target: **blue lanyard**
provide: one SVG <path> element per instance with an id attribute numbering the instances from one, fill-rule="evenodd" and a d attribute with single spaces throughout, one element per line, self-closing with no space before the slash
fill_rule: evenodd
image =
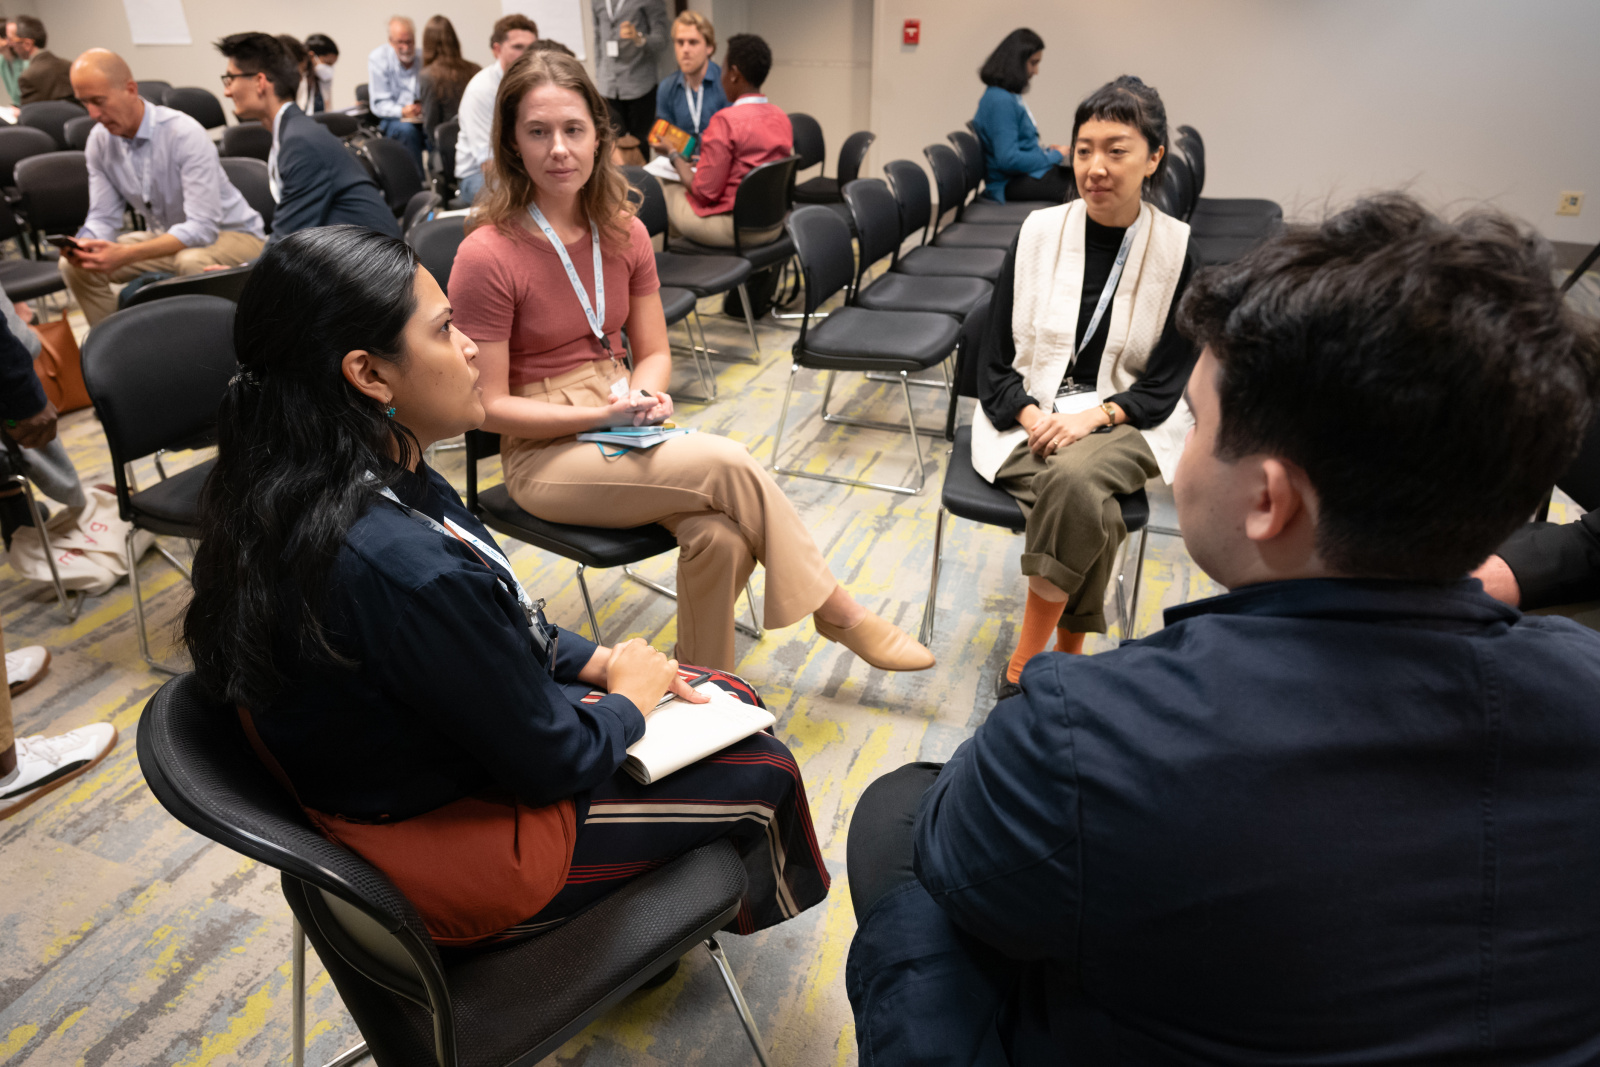
<path id="1" fill-rule="evenodd" d="M 1095 334 L 1103 316 L 1117 287 L 1135 235 L 1142 219 L 1137 219 L 1126 231 L 1111 271 L 1105 283 L 1095 310 L 1081 341 L 1075 348 L 1068 366 L 1069 373 L 1075 364 L 1084 347 L 1086 347 Z"/>
<path id="2" fill-rule="evenodd" d="M 591 219 L 590 225 L 593 253 L 593 262 L 596 296 L 592 305 L 567 251 L 539 208 L 531 203 L 529 210 L 531 216 L 555 249 L 581 305 L 592 333 L 598 340 L 605 355 L 615 361 L 615 357 L 605 333 L 604 324 L 606 305 L 601 247 L 597 224 Z"/>

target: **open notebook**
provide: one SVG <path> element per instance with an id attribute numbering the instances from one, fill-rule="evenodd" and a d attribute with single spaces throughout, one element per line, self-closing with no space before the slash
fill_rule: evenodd
<path id="1" fill-rule="evenodd" d="M 775 718 L 769 711 L 743 702 L 710 681 L 694 688 L 711 698 L 708 704 L 691 704 L 680 699 L 673 699 L 659 706 L 647 719 L 645 736 L 628 748 L 624 769 L 640 783 L 649 784 L 775 724 Z"/>

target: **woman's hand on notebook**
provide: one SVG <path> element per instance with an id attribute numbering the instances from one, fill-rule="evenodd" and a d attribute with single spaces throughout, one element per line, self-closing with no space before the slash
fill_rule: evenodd
<path id="1" fill-rule="evenodd" d="M 641 390 L 632 394 L 636 401 L 648 405 L 641 413 L 635 416 L 635 425 L 654 425 L 664 422 L 672 416 L 674 407 L 671 397 L 663 391 L 650 392 Z"/>
<path id="2" fill-rule="evenodd" d="M 628 697 L 647 719 L 663 696 L 677 680 L 678 663 L 655 649 L 642 639 L 634 638 L 613 646 L 606 668 L 606 689 L 610 692 Z"/>

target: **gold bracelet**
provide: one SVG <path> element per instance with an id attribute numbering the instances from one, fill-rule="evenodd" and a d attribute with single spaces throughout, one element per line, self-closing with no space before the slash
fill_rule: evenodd
<path id="1" fill-rule="evenodd" d="M 1108 401 L 1101 404 L 1100 409 L 1108 416 L 1108 426 L 1113 427 L 1117 426 L 1116 414 L 1116 410 L 1111 402 Z"/>

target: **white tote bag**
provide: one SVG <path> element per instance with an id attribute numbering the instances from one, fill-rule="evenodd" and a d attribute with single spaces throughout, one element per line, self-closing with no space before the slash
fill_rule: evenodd
<path id="1" fill-rule="evenodd" d="M 81 590 L 94 597 L 108 591 L 127 574 L 125 547 L 129 524 L 120 517 L 115 496 L 96 488 L 85 488 L 87 503 L 81 510 L 65 509 L 51 516 L 45 523 L 63 585 L 68 590 Z M 15 531 L 9 555 L 11 566 L 25 578 L 48 583 L 53 579 L 38 530 L 27 525 Z M 138 531 L 134 543 L 135 559 L 141 558 L 154 544 L 155 536 L 147 531 Z"/>

